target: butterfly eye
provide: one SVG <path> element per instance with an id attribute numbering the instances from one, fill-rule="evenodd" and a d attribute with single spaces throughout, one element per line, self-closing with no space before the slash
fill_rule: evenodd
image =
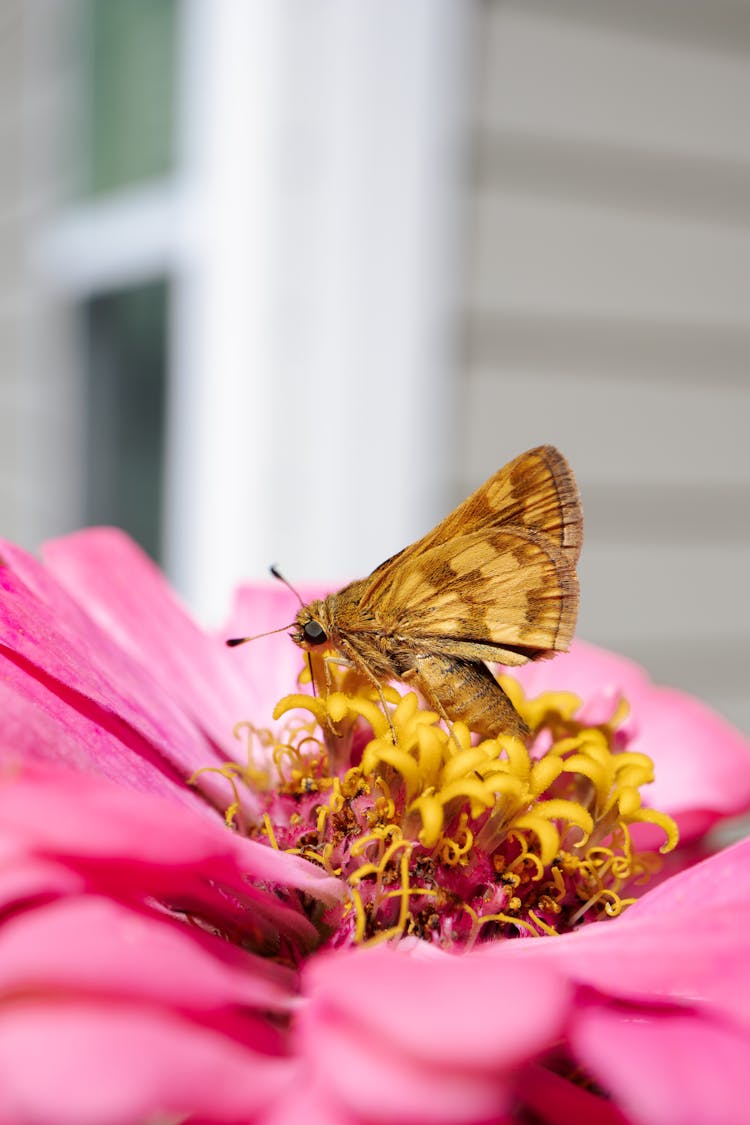
<path id="1" fill-rule="evenodd" d="M 323 643 L 327 640 L 327 635 L 320 623 L 313 619 L 307 622 L 303 628 L 304 639 L 310 644 L 315 645 Z"/>

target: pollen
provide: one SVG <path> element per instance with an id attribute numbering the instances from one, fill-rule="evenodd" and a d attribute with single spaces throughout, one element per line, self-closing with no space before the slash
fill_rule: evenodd
<path id="1" fill-rule="evenodd" d="M 623 699 L 608 722 L 592 726 L 579 719 L 583 701 L 568 692 L 549 692 L 527 699 L 516 680 L 503 676 L 500 682 L 531 731 L 525 741 L 511 735 L 481 740 L 459 721 L 449 729 L 410 692 L 402 696 L 391 687 L 380 691 L 354 670 L 329 666 L 315 653 L 315 680 L 324 689 L 315 697 L 301 691 L 279 701 L 273 714 L 282 736 L 245 727 L 247 763 L 222 768 L 233 789 L 228 819 L 270 845 L 305 857 L 344 881 L 348 890 L 346 908 L 327 938 L 332 945 L 375 943 L 412 935 L 445 948 L 465 948 L 489 939 L 551 936 L 622 913 L 660 866 L 660 855 L 677 845 L 677 829 L 670 817 L 644 804 L 640 790 L 653 779 L 653 761 L 629 748 L 623 724 L 629 708 Z M 244 782 L 254 793 L 258 807 L 244 810 L 241 795 Z M 658 852 L 645 849 L 658 833 L 663 837 Z"/>

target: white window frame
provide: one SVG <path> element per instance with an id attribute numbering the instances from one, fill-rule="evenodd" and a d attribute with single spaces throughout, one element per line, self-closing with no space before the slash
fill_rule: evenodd
<path id="1" fill-rule="evenodd" d="M 205 621 L 220 621 L 232 585 L 280 561 L 291 579 L 337 579 L 372 567 L 439 517 L 453 463 L 457 320 L 456 296 L 460 257 L 474 0 L 371 0 L 182 0 L 182 61 L 178 87 L 181 161 L 176 175 L 167 180 L 59 210 L 38 233 L 32 252 L 39 283 L 67 309 L 96 293 L 164 275 L 171 284 L 164 552 L 168 573 L 186 599 Z"/>

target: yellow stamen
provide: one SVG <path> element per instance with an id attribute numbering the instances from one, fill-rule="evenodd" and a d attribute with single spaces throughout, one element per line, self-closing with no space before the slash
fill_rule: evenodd
<path id="1" fill-rule="evenodd" d="M 356 944 L 361 944 L 365 936 L 366 916 L 364 906 L 361 896 L 355 886 L 351 886 L 349 892 L 354 906 L 355 916 L 355 925 L 354 940 Z"/>
<path id="2" fill-rule="evenodd" d="M 549 936 L 556 936 L 557 932 L 554 928 L 546 923 L 537 915 L 535 911 L 530 909 L 528 912 L 528 917 L 535 926 L 545 934 Z"/>
<path id="3" fill-rule="evenodd" d="M 274 849 L 279 850 L 279 846 L 277 841 L 271 821 L 268 814 L 263 813 L 263 822 L 265 831 L 271 845 Z"/>

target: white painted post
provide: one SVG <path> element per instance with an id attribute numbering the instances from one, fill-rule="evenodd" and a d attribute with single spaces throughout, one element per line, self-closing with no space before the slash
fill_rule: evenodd
<path id="1" fill-rule="evenodd" d="M 265 573 L 269 562 L 280 562 L 290 579 L 335 578 L 369 569 L 436 519 L 451 458 L 454 358 L 454 298 L 458 261 L 468 44 L 473 4 L 455 0 L 354 3 L 349 0 L 188 0 L 184 99 L 190 239 L 174 309 L 174 377 L 169 452 L 168 565 L 179 587 L 203 617 L 217 619 L 236 580 Z"/>

